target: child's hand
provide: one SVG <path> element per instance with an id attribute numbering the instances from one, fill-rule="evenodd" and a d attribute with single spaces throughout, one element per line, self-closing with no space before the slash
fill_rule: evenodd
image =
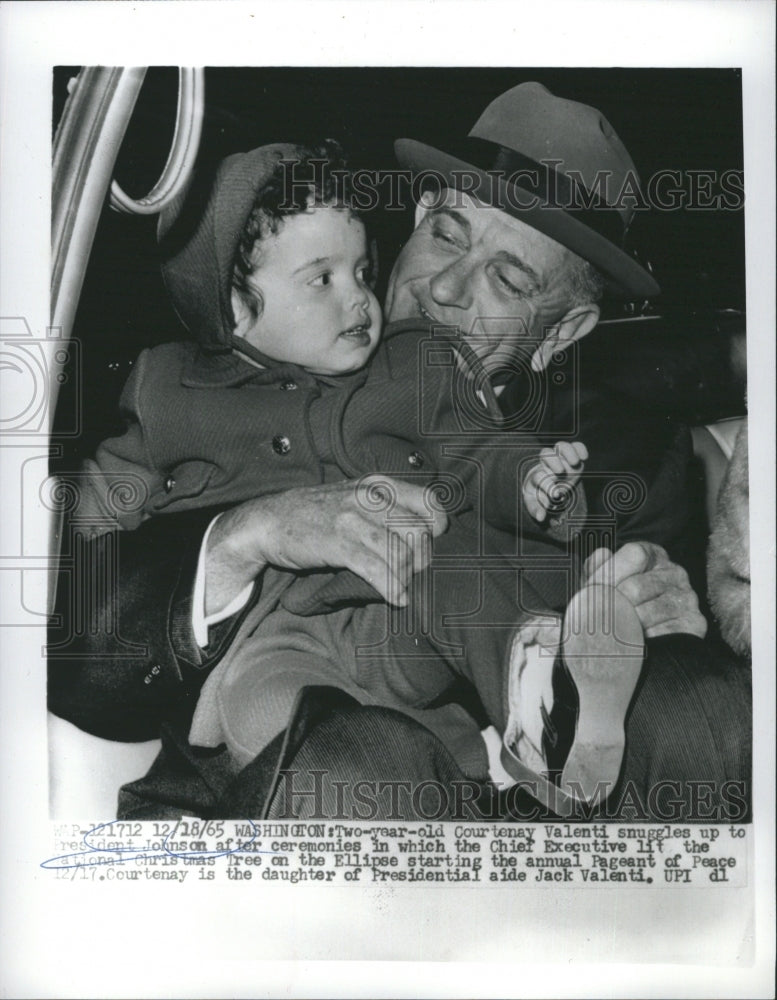
<path id="1" fill-rule="evenodd" d="M 579 480 L 584 468 L 584 462 L 589 458 L 585 445 L 580 442 L 561 442 L 557 443 L 553 448 L 544 448 L 540 453 L 540 461 L 528 472 L 523 485 L 523 499 L 529 514 L 538 522 L 543 522 L 549 513 L 553 513 L 567 508 L 570 494 Z"/>

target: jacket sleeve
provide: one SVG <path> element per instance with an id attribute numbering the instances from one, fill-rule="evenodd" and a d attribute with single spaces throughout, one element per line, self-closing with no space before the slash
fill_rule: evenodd
<path id="1" fill-rule="evenodd" d="M 147 373 L 151 352 L 147 350 L 141 354 L 123 390 L 119 406 L 126 428 L 122 435 L 105 440 L 98 446 L 94 458 L 84 461 L 76 485 L 79 501 L 76 515 L 85 530 L 91 537 L 114 529 L 133 530 L 149 517 L 148 506 L 150 498 L 163 488 L 164 476 L 152 457 L 148 433 L 144 423 L 148 385 Z"/>
<path id="2" fill-rule="evenodd" d="M 685 426 L 674 427 L 670 443 L 662 455 L 660 464 L 652 479 L 645 483 L 640 505 L 627 507 L 618 535 L 618 545 L 631 541 L 649 541 L 664 547 L 672 559 L 690 570 L 699 549 L 702 557 L 706 547 L 706 526 L 692 516 L 695 501 L 698 507 L 698 499 L 694 495 L 694 475 L 691 430 Z"/>
<path id="3" fill-rule="evenodd" d="M 55 613 L 50 622 L 48 652 L 48 699 L 51 712 L 102 738 L 129 741 L 155 738 L 163 720 L 182 711 L 193 711 L 197 694 L 208 673 L 220 659 L 254 600 L 249 601 L 240 614 L 210 629 L 210 645 L 201 651 L 194 639 L 191 624 L 193 586 L 202 538 L 217 510 L 206 510 L 153 519 L 134 532 L 111 532 L 90 540 L 72 526 L 65 540 L 60 563 Z"/>

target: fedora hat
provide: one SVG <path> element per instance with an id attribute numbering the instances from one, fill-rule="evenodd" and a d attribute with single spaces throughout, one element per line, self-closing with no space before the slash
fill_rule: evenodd
<path id="1" fill-rule="evenodd" d="M 399 163 L 417 175 L 427 174 L 446 187 L 465 190 L 481 202 L 500 209 L 563 245 L 602 271 L 611 292 L 628 297 L 651 297 L 661 292 L 655 280 L 623 246 L 641 194 L 638 175 L 631 157 L 609 122 L 593 107 L 554 96 L 540 83 L 528 82 L 515 87 L 491 101 L 459 149 L 446 152 L 407 137 L 396 141 L 395 152 Z"/>

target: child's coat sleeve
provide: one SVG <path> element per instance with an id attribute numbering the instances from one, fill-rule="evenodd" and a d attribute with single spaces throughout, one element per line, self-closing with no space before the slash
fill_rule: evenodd
<path id="1" fill-rule="evenodd" d="M 143 397 L 150 352 L 145 350 L 140 356 L 123 390 L 119 406 L 127 428 L 122 435 L 103 441 L 98 447 L 94 458 L 85 461 L 78 478 L 79 503 L 76 513 L 79 521 L 90 535 L 98 535 L 110 530 L 133 530 L 149 517 L 149 501 L 154 494 L 164 489 L 165 478 L 163 472 L 156 468 L 151 452 L 147 430 L 144 426 Z"/>

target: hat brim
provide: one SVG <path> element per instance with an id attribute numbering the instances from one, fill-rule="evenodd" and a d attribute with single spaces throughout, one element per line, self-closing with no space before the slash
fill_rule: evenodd
<path id="1" fill-rule="evenodd" d="M 496 180 L 479 167 L 414 139 L 402 138 L 394 143 L 395 154 L 400 165 L 416 174 L 433 171 L 441 176 L 448 188 L 456 189 L 460 186 L 462 171 L 467 173 L 467 193 L 488 205 L 496 207 L 561 244 L 595 266 L 606 278 L 608 291 L 622 297 L 650 298 L 660 294 L 660 287 L 652 276 L 630 255 L 562 208 L 537 204 L 537 199 L 532 193 L 501 178 Z"/>

